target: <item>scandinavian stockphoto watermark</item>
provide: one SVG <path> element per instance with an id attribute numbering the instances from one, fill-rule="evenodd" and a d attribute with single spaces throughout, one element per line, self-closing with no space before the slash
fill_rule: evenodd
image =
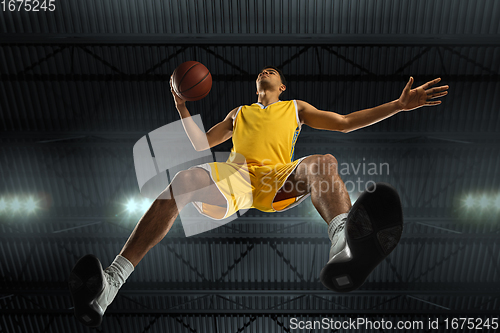
<path id="1" fill-rule="evenodd" d="M 390 167 L 388 162 L 378 163 L 368 161 L 363 157 L 362 161 L 355 163 L 344 162 L 340 163 L 324 162 L 319 159 L 317 161 L 309 162 L 308 168 L 302 168 L 300 172 L 300 177 L 294 182 L 284 182 L 282 189 L 285 193 L 300 192 L 307 188 L 315 191 L 321 196 L 330 193 L 334 193 L 344 188 L 350 193 L 367 191 L 371 192 L 375 190 L 376 182 L 370 177 L 377 176 L 388 176 L 390 172 Z M 263 184 L 262 190 L 267 193 L 275 190 L 279 185 L 280 180 L 273 176 L 282 165 L 278 164 L 273 166 L 273 170 L 269 170 L 268 176 L 264 176 L 262 180 Z"/>

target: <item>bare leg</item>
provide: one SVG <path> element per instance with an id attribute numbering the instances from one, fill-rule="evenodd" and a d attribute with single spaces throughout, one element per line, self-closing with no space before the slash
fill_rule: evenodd
<path id="1" fill-rule="evenodd" d="M 86 326 L 96 327 L 101 324 L 104 313 L 117 294 L 120 288 L 126 281 L 137 265 L 151 248 L 164 238 L 178 214 L 187 203 L 195 200 L 215 205 L 226 206 L 226 201 L 211 179 L 208 172 L 200 168 L 178 172 L 171 183 L 159 196 L 140 220 L 121 251 L 120 255 L 116 257 L 112 264 L 103 271 L 100 261 L 94 255 L 86 255 L 77 262 L 71 272 L 68 283 L 74 306 L 75 317 Z"/>
<path id="2" fill-rule="evenodd" d="M 284 187 L 276 194 L 275 201 L 298 196 L 310 192 L 312 202 L 319 213 L 329 225 L 328 230 L 332 244 L 326 266 L 322 269 L 320 277 L 322 283 L 331 290 L 339 292 L 349 292 L 360 287 L 372 271 L 396 246 L 401 236 L 403 220 L 401 203 L 396 190 L 387 184 L 380 183 L 376 185 L 377 192 L 372 188 L 370 192 L 365 191 L 358 200 L 362 200 L 363 204 L 357 206 L 348 221 L 346 216 L 338 216 L 351 211 L 351 204 L 348 193 L 343 182 L 337 172 L 337 161 L 331 154 L 310 156 L 302 161 L 286 181 Z M 370 216 L 367 212 L 377 212 Z M 387 218 L 380 217 L 387 213 Z"/>
<path id="3" fill-rule="evenodd" d="M 337 171 L 337 160 L 331 154 L 325 155 L 314 155 L 304 159 L 290 176 L 283 187 L 276 195 L 275 201 L 298 196 L 307 193 L 311 193 L 311 200 L 318 212 L 326 222 L 327 224 L 336 216 L 343 213 L 347 213 L 351 207 L 351 202 L 345 186 Z"/>
<path id="4" fill-rule="evenodd" d="M 179 213 L 188 202 L 195 201 L 201 201 L 211 204 L 225 206 L 226 202 L 220 193 L 213 184 L 208 172 L 200 168 L 193 169 L 180 172 L 175 176 L 171 183 L 158 197 L 138 222 L 135 228 L 119 254 L 126 258 L 136 267 L 148 251 L 164 238 L 170 229 Z M 182 200 L 176 201 L 172 194 L 173 186 L 176 193 L 182 193 Z M 188 194 L 196 191 L 192 197 Z"/>

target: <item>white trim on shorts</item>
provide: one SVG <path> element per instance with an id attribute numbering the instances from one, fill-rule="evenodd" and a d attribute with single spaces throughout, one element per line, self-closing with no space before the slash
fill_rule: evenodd
<path id="1" fill-rule="evenodd" d="M 209 174 L 217 189 L 218 189 L 222 196 L 226 201 L 226 211 L 223 217 L 219 219 L 210 216 L 204 213 L 202 207 L 202 202 L 198 201 L 194 201 L 192 202 L 193 206 L 197 209 L 199 213 L 214 220 L 220 221 L 221 220 L 225 219 L 227 214 L 228 214 L 229 208 L 229 203 L 227 199 L 219 188 L 212 174 L 212 171 L 210 166 L 209 163 L 205 163 L 199 165 L 190 167 L 188 170 L 195 168 L 201 168 L 207 171 L 208 171 Z M 216 205 L 211 205 L 214 206 L 218 206 Z"/>

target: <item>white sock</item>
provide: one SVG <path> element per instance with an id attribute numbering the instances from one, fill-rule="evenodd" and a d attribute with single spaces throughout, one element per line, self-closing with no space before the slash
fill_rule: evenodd
<path id="1" fill-rule="evenodd" d="M 105 271 L 112 276 L 114 280 L 115 280 L 122 285 L 124 284 L 126 280 L 134 270 L 133 264 L 127 259 L 121 255 L 117 255 L 115 259 L 108 268 L 105 269 Z"/>
<path id="2" fill-rule="evenodd" d="M 114 299 L 119 290 L 133 271 L 134 267 L 132 263 L 127 259 L 121 255 L 117 255 L 116 257 L 109 267 L 104 270 L 105 286 L 104 291 L 95 299 L 95 303 L 100 307 L 103 314 L 109 305 Z"/>
<path id="3" fill-rule="evenodd" d="M 330 239 L 334 244 L 334 239 L 333 239 L 337 233 L 335 233 L 337 227 L 340 227 L 340 225 L 344 225 L 347 219 L 348 213 L 342 213 L 333 218 L 328 227 L 328 234 Z"/>
<path id="4" fill-rule="evenodd" d="M 330 259 L 335 255 L 344 249 L 346 244 L 344 228 L 347 219 L 348 213 L 340 214 L 333 218 L 328 227 L 328 234 L 332 244 L 330 251 L 329 257 Z"/>

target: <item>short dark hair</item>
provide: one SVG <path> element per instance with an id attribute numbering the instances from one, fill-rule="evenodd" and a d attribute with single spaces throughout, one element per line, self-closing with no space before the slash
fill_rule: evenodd
<path id="1" fill-rule="evenodd" d="M 269 68 L 271 68 L 275 70 L 279 73 L 282 84 L 283 83 L 286 87 L 287 83 L 285 77 L 283 73 L 280 69 L 275 66 L 266 66 L 261 69 L 261 72 L 266 69 Z"/>

